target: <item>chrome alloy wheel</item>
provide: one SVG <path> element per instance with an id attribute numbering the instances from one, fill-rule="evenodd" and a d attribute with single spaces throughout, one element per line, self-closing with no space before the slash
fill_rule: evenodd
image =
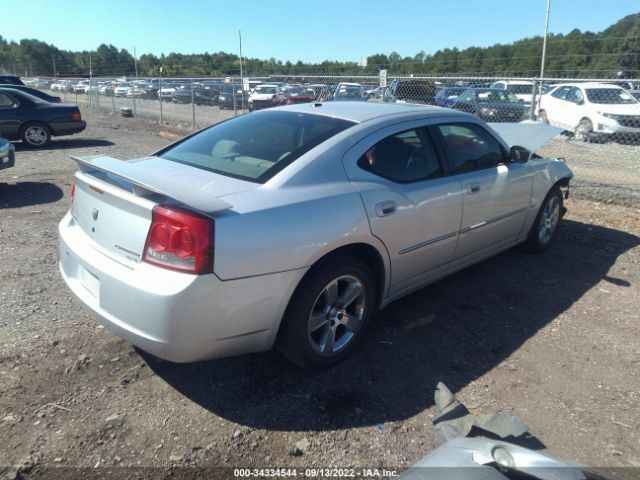
<path id="1" fill-rule="evenodd" d="M 355 337 L 362 327 L 366 304 L 366 297 L 362 282 L 357 277 L 350 275 L 343 275 L 331 281 L 325 286 L 316 300 L 308 317 L 307 328 L 308 339 L 312 348 L 322 355 L 332 355 L 344 349 Z"/>
<path id="2" fill-rule="evenodd" d="M 27 128 L 24 135 L 27 141 L 30 145 L 37 146 L 43 145 L 47 141 L 48 135 L 42 126 L 36 125 L 32 125 Z"/>
<path id="3" fill-rule="evenodd" d="M 557 196 L 551 196 L 545 206 L 538 225 L 538 238 L 541 243 L 545 244 L 550 241 L 554 233 L 558 223 L 560 215 L 560 201 Z"/>

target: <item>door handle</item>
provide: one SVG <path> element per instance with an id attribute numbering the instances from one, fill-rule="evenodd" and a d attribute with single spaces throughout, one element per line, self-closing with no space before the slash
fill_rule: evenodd
<path id="1" fill-rule="evenodd" d="M 467 184 L 467 193 L 472 194 L 478 193 L 480 190 L 480 184 L 478 183 L 471 183 Z"/>
<path id="2" fill-rule="evenodd" d="M 397 211 L 397 207 L 395 201 L 386 201 L 377 204 L 375 208 L 376 214 L 380 217 L 391 215 Z"/>

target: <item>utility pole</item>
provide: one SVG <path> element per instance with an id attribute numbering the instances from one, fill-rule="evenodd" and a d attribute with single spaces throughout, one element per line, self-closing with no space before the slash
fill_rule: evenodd
<path id="1" fill-rule="evenodd" d="M 136 82 L 138 79 L 138 72 L 137 61 L 136 48 L 134 45 L 133 49 L 134 53 L 134 60 L 135 72 Z"/>
<path id="2" fill-rule="evenodd" d="M 538 98 L 536 102 L 532 103 L 532 110 L 531 115 L 534 116 L 534 110 L 533 105 L 537 103 L 538 111 L 540 107 L 540 101 L 542 93 L 543 80 L 545 73 L 546 55 L 549 21 L 551 0 L 547 0 L 545 23 L 542 53 L 540 75 L 540 83 L 538 93 Z"/>
<path id="3" fill-rule="evenodd" d="M 53 69 L 54 77 L 57 77 L 57 71 L 56 66 L 55 55 L 52 56 Z"/>
<path id="4" fill-rule="evenodd" d="M 239 41 L 240 63 L 240 71 L 241 87 L 241 91 L 243 92 L 241 101 L 242 103 L 242 110 L 244 114 L 244 90 L 243 71 L 243 67 L 242 62 L 243 58 L 242 53 L 242 42 L 241 31 L 239 30 Z"/>

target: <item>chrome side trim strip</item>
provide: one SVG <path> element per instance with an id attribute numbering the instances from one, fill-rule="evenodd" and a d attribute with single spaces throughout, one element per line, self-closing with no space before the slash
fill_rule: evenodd
<path id="1" fill-rule="evenodd" d="M 399 250 L 399 254 L 404 254 L 421 248 L 449 238 L 455 237 L 459 232 L 452 232 L 429 240 L 427 240 L 419 243 L 408 247 L 400 251 Z"/>
<path id="2" fill-rule="evenodd" d="M 527 211 L 529 207 L 524 207 L 519 209 L 518 209 L 499 216 L 493 218 L 475 225 L 463 228 L 460 233 L 462 234 L 481 227 L 492 224 L 510 217 Z"/>

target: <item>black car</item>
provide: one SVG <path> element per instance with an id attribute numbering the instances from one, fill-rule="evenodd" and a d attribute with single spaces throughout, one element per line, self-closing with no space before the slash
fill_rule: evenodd
<path id="1" fill-rule="evenodd" d="M 451 107 L 455 100 L 462 93 L 467 89 L 467 87 L 455 86 L 444 86 L 439 88 L 437 92 L 435 97 L 435 101 L 436 105 L 443 107 Z"/>
<path id="2" fill-rule="evenodd" d="M 40 147 L 46 145 L 53 136 L 67 135 L 80 132 L 86 128 L 86 124 L 81 118 L 81 113 L 76 105 L 66 104 L 50 103 L 24 92 L 11 88 L 0 88 L 0 135 L 10 140 L 20 140 L 33 147 Z"/>
<path id="3" fill-rule="evenodd" d="M 198 88 L 198 85 L 182 84 L 176 88 L 171 97 L 172 103 L 178 103 L 187 104 L 192 102 L 192 97 L 195 101 L 195 93 Z"/>
<path id="4" fill-rule="evenodd" d="M 487 88 L 468 88 L 456 98 L 450 108 L 452 108 L 474 114 L 488 122 L 519 122 L 523 119 L 526 107 L 513 93 L 502 90 Z"/>
<path id="5" fill-rule="evenodd" d="M 42 91 L 35 88 L 30 87 L 21 85 L 5 84 L 0 84 L 0 88 L 10 88 L 24 92 L 42 99 L 48 102 L 53 103 L 61 103 L 61 98 L 59 97 L 50 95 Z"/>
<path id="6" fill-rule="evenodd" d="M 0 84 L 20 85 L 24 86 L 24 84 L 20 78 L 20 77 L 14 75 L 0 74 Z"/>
<path id="7" fill-rule="evenodd" d="M 206 81 L 201 84 L 199 88 L 195 90 L 195 100 L 196 104 L 203 105 L 218 105 L 218 97 L 219 97 L 222 84 Z"/>
<path id="8" fill-rule="evenodd" d="M 218 99 L 218 105 L 220 109 L 234 109 L 234 104 L 236 109 L 243 109 L 243 102 L 246 109 L 246 101 L 241 84 L 223 84 L 221 87 Z"/>
<path id="9" fill-rule="evenodd" d="M 389 102 L 420 103 L 420 104 L 435 105 L 436 85 L 434 81 L 423 79 L 406 78 L 404 79 L 394 79 L 386 90 L 384 96 L 384 101 Z"/>

